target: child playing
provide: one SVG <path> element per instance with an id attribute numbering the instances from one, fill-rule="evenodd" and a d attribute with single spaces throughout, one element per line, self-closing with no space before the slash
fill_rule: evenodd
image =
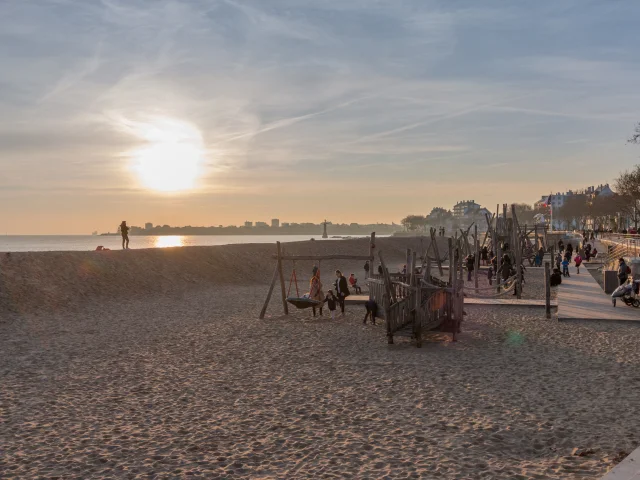
<path id="1" fill-rule="evenodd" d="M 492 279 L 494 274 L 493 265 L 490 264 L 488 269 L 487 274 L 488 281 L 490 286 L 492 285 Z"/>
<path id="2" fill-rule="evenodd" d="M 569 260 L 565 257 L 563 261 L 562 262 L 562 270 L 563 276 L 567 277 L 571 277 L 570 276 L 568 268 L 569 264 Z"/>
<path id="3" fill-rule="evenodd" d="M 369 300 L 365 303 L 366 313 L 362 324 L 366 324 L 368 318 L 371 318 L 371 322 L 374 326 L 375 325 L 375 321 L 377 314 L 377 305 L 374 300 Z"/>
<path id="4" fill-rule="evenodd" d="M 350 286 L 355 289 L 356 294 L 360 294 L 362 293 L 361 288 L 357 283 L 357 278 L 356 278 L 354 273 L 351 273 L 349 278 L 348 279 Z"/>
<path id="5" fill-rule="evenodd" d="M 333 320 L 335 320 L 336 316 L 336 308 L 338 299 L 335 296 L 332 290 L 329 290 L 325 298 L 325 300 L 329 309 L 332 321 Z"/>
<path id="6" fill-rule="evenodd" d="M 574 257 L 575 265 L 577 270 L 577 274 L 580 274 L 579 269 L 582 262 L 582 256 L 581 258 L 580 254 L 577 254 L 575 258 Z"/>

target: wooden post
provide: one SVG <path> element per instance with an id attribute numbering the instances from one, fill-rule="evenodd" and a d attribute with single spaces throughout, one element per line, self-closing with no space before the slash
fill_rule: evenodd
<path id="1" fill-rule="evenodd" d="M 288 305 L 286 299 L 285 284 L 282 267 L 282 254 L 281 243 L 277 241 L 277 265 L 279 276 L 280 283 L 281 287 L 281 297 L 284 311 L 285 315 L 289 315 Z"/>
<path id="2" fill-rule="evenodd" d="M 500 293 L 501 277 L 500 273 L 499 273 L 502 263 L 502 258 L 501 247 L 498 241 L 497 244 L 496 256 L 497 260 L 496 269 L 496 275 L 497 293 Z"/>
<path id="3" fill-rule="evenodd" d="M 374 264 L 375 256 L 374 258 L 375 240 L 375 232 L 372 232 L 371 234 L 369 248 L 370 276 L 374 271 Z"/>
<path id="4" fill-rule="evenodd" d="M 516 295 L 519 300 L 521 298 L 522 284 L 522 267 L 521 263 L 522 259 L 522 242 L 520 241 L 519 228 L 515 208 L 515 204 L 511 204 L 512 216 L 512 220 L 513 228 L 512 226 L 513 245 L 515 257 L 516 271 Z"/>
<path id="5" fill-rule="evenodd" d="M 277 278 L 278 278 L 279 266 L 277 263 L 272 277 L 272 279 L 269 290 L 263 307 L 259 315 L 259 319 L 264 319 L 272 294 Z"/>
<path id="6" fill-rule="evenodd" d="M 440 257 L 439 251 L 437 243 L 437 238 L 435 234 L 435 229 L 434 229 L 431 235 L 431 240 L 433 248 L 434 253 L 436 257 L 436 261 L 438 265 L 440 277 L 444 276 L 443 271 L 442 265 L 442 261 Z"/>
<path id="7" fill-rule="evenodd" d="M 458 255 L 458 260 L 460 280 L 464 283 L 464 270 L 463 272 L 464 265 L 462 253 L 462 239 L 460 239 L 460 241 L 458 249 L 459 254 Z"/>
<path id="8" fill-rule="evenodd" d="M 535 253 L 537 253 L 540 247 L 539 242 L 538 229 L 538 225 L 536 224 L 534 225 L 535 239 Z"/>
<path id="9" fill-rule="evenodd" d="M 474 228 L 475 250 L 474 275 L 474 285 L 477 290 L 478 287 L 478 272 L 480 265 L 480 253 L 477 224 Z"/>
<path id="10" fill-rule="evenodd" d="M 384 281 L 387 291 L 387 293 L 392 303 L 397 303 L 397 297 L 394 289 L 392 283 L 386 263 L 384 261 L 383 256 L 381 251 L 378 252 L 381 264 L 383 268 L 383 275 Z"/>
<path id="11" fill-rule="evenodd" d="M 549 319 L 551 318 L 551 309 L 550 300 L 551 296 L 550 289 L 550 262 L 545 262 L 545 294 L 546 318 Z"/>
<path id="12" fill-rule="evenodd" d="M 453 278 L 456 266 L 455 265 L 455 260 L 453 248 L 453 240 L 450 236 L 448 239 L 449 262 L 449 285 L 453 287 Z"/>
<path id="13" fill-rule="evenodd" d="M 406 261 L 405 265 L 406 269 L 405 277 L 403 280 L 404 283 L 409 283 L 410 271 L 409 271 L 411 260 L 411 249 L 406 249 Z"/>
<path id="14" fill-rule="evenodd" d="M 411 256 L 410 263 L 411 261 L 409 276 L 409 281 L 408 283 L 412 286 L 414 286 L 415 280 L 415 271 L 417 260 L 417 253 L 418 252 L 414 251 Z"/>

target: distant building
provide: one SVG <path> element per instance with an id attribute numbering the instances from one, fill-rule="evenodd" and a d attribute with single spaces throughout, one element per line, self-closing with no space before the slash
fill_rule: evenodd
<path id="1" fill-rule="evenodd" d="M 244 227 L 248 228 L 252 228 L 253 226 L 253 222 L 249 221 L 245 221 L 244 223 Z"/>
<path id="2" fill-rule="evenodd" d="M 465 200 L 457 203 L 453 208 L 453 215 L 456 217 L 460 217 L 471 214 L 479 210 L 482 207 L 473 200 Z"/>
<path id="3" fill-rule="evenodd" d="M 279 228 L 280 226 L 280 220 L 278 219 L 272 219 L 271 222 L 271 227 L 274 228 Z"/>
<path id="4" fill-rule="evenodd" d="M 264 222 L 258 221 L 260 222 L 256 222 L 255 225 L 257 227 L 268 227 L 268 224 L 265 222 Z"/>
<path id="5" fill-rule="evenodd" d="M 290 225 L 291 224 L 287 222 L 283 222 L 282 225 L 282 227 L 289 227 Z"/>
<path id="6" fill-rule="evenodd" d="M 154 227 L 153 223 L 148 222 L 146 223 L 145 224 L 145 230 L 152 230 Z"/>

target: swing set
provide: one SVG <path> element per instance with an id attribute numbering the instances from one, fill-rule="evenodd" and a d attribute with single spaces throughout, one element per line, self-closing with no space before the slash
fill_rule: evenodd
<path id="1" fill-rule="evenodd" d="M 321 306 L 323 302 L 318 300 L 313 299 L 308 296 L 300 296 L 296 271 L 296 262 L 294 259 L 292 273 L 290 279 L 287 294 L 286 301 L 294 306 L 299 309 L 305 309 L 311 307 Z M 291 296 L 291 290 L 293 282 L 295 282 L 296 293 L 295 297 Z M 319 269 L 319 265 L 315 267 L 318 268 L 316 275 L 320 278 Z"/>
<path id="2" fill-rule="evenodd" d="M 263 307 L 258 318 L 264 319 L 274 288 L 279 279 L 281 294 L 281 299 L 285 316 L 289 314 L 289 303 L 299 309 L 320 306 L 323 302 L 304 296 L 300 296 L 296 267 L 296 261 L 313 261 L 317 262 L 318 272 L 321 261 L 326 260 L 352 260 L 369 261 L 373 266 L 375 243 L 375 231 L 370 236 L 369 255 L 296 255 L 285 255 L 280 242 L 276 242 L 277 254 L 272 257 L 277 261 L 268 293 Z M 285 280 L 283 272 L 283 261 L 288 260 L 293 261 L 293 267 L 289 282 L 288 289 L 285 288 Z M 296 296 L 291 296 L 291 290 L 295 283 Z"/>

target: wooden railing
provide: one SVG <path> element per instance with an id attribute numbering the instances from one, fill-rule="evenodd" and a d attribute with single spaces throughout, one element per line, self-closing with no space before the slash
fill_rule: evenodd
<path id="1" fill-rule="evenodd" d="M 386 295 L 387 297 L 384 281 L 373 278 L 369 278 L 365 281 L 367 282 L 369 287 L 369 299 L 374 301 L 378 306 L 377 316 L 386 319 L 386 314 L 384 306 L 386 300 L 385 299 Z"/>

